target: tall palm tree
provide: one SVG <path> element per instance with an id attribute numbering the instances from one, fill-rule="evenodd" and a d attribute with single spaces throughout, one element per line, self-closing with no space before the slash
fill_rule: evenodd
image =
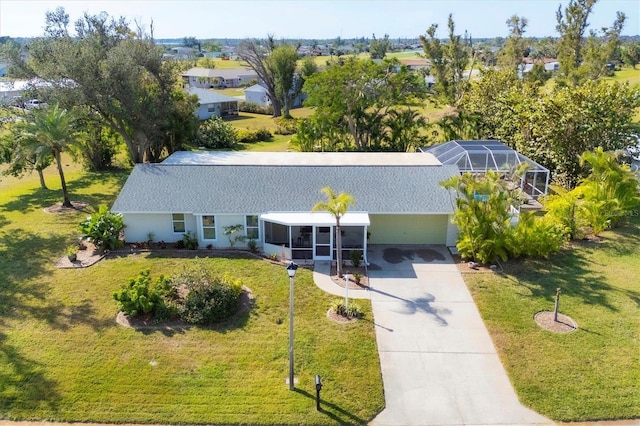
<path id="1" fill-rule="evenodd" d="M 340 220 L 346 213 L 350 205 L 356 204 L 353 196 L 344 192 L 337 194 L 328 186 L 321 189 L 321 192 L 326 196 L 327 200 L 326 202 L 318 202 L 313 206 L 312 211 L 326 211 L 335 217 L 336 221 L 336 229 L 337 273 L 339 277 L 342 277 L 342 248 L 341 239 Z"/>
<path id="2" fill-rule="evenodd" d="M 26 119 L 20 130 L 19 140 L 27 150 L 31 152 L 38 158 L 44 158 L 52 156 L 55 160 L 60 178 L 63 195 L 63 201 L 62 205 L 69 208 L 73 207 L 69 197 L 68 191 L 62 165 L 61 154 L 76 142 L 78 137 L 78 133 L 75 127 L 75 117 L 64 109 L 60 109 L 58 104 L 45 109 L 35 110 Z"/>

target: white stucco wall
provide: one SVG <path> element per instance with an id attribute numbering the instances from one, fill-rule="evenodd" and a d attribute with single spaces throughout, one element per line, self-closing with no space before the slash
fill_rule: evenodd
<path id="1" fill-rule="evenodd" d="M 458 227 L 452 221 L 453 215 L 449 215 L 447 219 L 448 220 L 446 238 L 446 244 L 448 247 L 452 247 L 456 245 L 457 240 L 458 236 Z"/>
<path id="2" fill-rule="evenodd" d="M 245 98 L 246 102 L 256 103 L 257 104 L 263 106 L 268 106 L 270 103 L 268 97 L 264 92 L 256 91 L 245 91 Z"/>
<path id="3" fill-rule="evenodd" d="M 216 240 L 204 240 L 202 237 L 201 229 L 198 235 L 200 245 L 205 248 L 208 244 L 212 244 L 214 247 L 221 248 L 227 248 L 231 246 L 228 237 L 224 235 L 224 228 L 227 226 L 241 225 L 245 227 L 245 215 L 215 215 Z M 239 241 L 234 244 L 234 247 L 247 247 L 247 242 Z M 243 230 L 237 233 L 233 234 L 233 236 L 240 235 L 246 235 L 246 228 L 243 229 Z"/>
<path id="4" fill-rule="evenodd" d="M 147 241 L 149 232 L 153 232 L 153 241 L 175 242 L 182 239 L 184 233 L 173 233 L 173 222 L 171 214 L 138 214 L 128 213 L 123 215 L 125 226 L 124 233 L 126 242 L 134 242 Z M 196 227 L 196 219 L 193 215 L 185 214 L 185 228 L 187 232 L 191 232 L 195 235 L 197 230 Z"/>
<path id="5" fill-rule="evenodd" d="M 205 120 L 210 118 L 215 115 L 215 116 L 219 116 L 221 115 L 220 110 L 220 104 L 203 104 L 199 106 L 195 112 L 199 119 L 201 120 Z M 210 105 L 214 105 L 214 111 L 209 113 L 209 109 L 208 111 Z"/>

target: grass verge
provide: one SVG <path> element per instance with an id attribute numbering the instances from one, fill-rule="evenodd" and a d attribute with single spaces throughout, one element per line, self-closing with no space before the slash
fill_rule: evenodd
<path id="1" fill-rule="evenodd" d="M 544 415 L 559 421 L 572 421 L 640 418 L 640 323 L 638 313 L 640 302 L 640 289 L 637 278 L 640 274 L 640 253 L 637 249 L 640 242 L 639 219 L 634 217 L 631 224 L 614 232 L 605 232 L 603 241 L 578 243 L 573 248 L 545 261 L 509 261 L 503 275 L 483 274 L 464 276 L 522 403 Z M 571 334 L 556 334 L 540 329 L 533 320 L 533 315 L 540 310 L 553 310 L 556 288 L 561 288 L 560 312 L 571 317 L 577 322 L 579 329 Z"/>

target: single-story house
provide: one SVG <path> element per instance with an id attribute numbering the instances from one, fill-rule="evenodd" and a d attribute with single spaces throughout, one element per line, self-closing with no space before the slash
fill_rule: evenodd
<path id="1" fill-rule="evenodd" d="M 430 68 L 431 63 L 429 59 L 411 58 L 399 58 L 399 62 L 407 67 L 408 70 L 415 71 L 423 69 L 427 69 Z"/>
<path id="2" fill-rule="evenodd" d="M 324 260 L 335 259 L 335 218 L 326 212 L 310 212 L 317 202 L 326 200 L 320 190 L 327 185 L 337 192 L 347 192 L 355 197 L 355 205 L 340 219 L 344 255 L 348 256 L 352 250 L 363 251 L 365 260 L 367 244 L 439 244 L 456 245 L 457 227 L 450 222 L 455 206 L 454 195 L 440 186 L 440 182 L 460 173 L 456 165 L 443 165 L 433 155 L 421 153 L 346 153 L 176 152 L 160 164 L 136 164 L 112 207 L 112 211 L 123 215 L 126 242 L 146 241 L 150 232 L 157 241 L 174 242 L 181 239 L 185 233 L 193 233 L 201 247 L 229 248 L 230 244 L 224 233 L 225 226 L 243 225 L 243 235 L 255 241 L 260 249 L 267 254 L 285 255 L 287 259 Z"/>
<path id="3" fill-rule="evenodd" d="M 245 96 L 245 101 L 257 104 L 261 106 L 266 106 L 271 105 L 271 101 L 268 95 L 267 89 L 263 86 L 259 84 L 254 85 L 249 87 L 244 90 Z"/>
<path id="4" fill-rule="evenodd" d="M 243 68 L 223 69 L 215 69 L 195 67 L 181 74 L 185 86 L 201 88 L 234 88 L 243 85 L 258 81 L 258 77 L 256 72 L 252 70 Z"/>
<path id="5" fill-rule="evenodd" d="M 261 106 L 268 106 L 272 104 L 271 100 L 268 95 L 267 89 L 262 85 L 256 84 L 249 87 L 244 90 L 245 94 L 245 101 L 257 104 Z M 305 93 L 300 92 L 295 95 L 292 100 L 291 107 L 293 108 L 297 108 L 302 106 L 304 101 L 307 97 Z M 294 81 L 296 77 L 298 76 L 294 76 Z"/>
<path id="6" fill-rule="evenodd" d="M 230 115 L 238 115 L 238 99 L 233 97 L 228 96 L 205 89 L 197 88 L 189 88 L 187 93 L 198 96 L 199 107 L 195 112 L 200 120 L 205 120 L 215 116 L 222 117 Z"/>

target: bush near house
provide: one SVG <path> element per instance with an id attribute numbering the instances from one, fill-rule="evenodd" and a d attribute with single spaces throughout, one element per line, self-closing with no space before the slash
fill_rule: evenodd
<path id="1" fill-rule="evenodd" d="M 113 250 L 122 246 L 123 242 L 120 238 L 120 234 L 124 227 L 122 215 L 111 212 L 106 205 L 102 205 L 97 212 L 88 217 L 80 223 L 79 228 L 85 238 L 90 241 L 102 250 Z"/>
<path id="2" fill-rule="evenodd" d="M 196 146 L 203 147 L 209 149 L 229 149 L 234 147 L 237 142 L 235 129 L 233 127 L 230 123 L 224 121 L 222 118 L 214 116 L 203 122 L 198 129 L 196 137 Z"/>
<path id="3" fill-rule="evenodd" d="M 240 101 L 238 104 L 238 108 L 240 112 L 256 113 L 257 114 L 273 115 L 273 108 L 271 105 L 263 106 L 252 102 Z"/>

